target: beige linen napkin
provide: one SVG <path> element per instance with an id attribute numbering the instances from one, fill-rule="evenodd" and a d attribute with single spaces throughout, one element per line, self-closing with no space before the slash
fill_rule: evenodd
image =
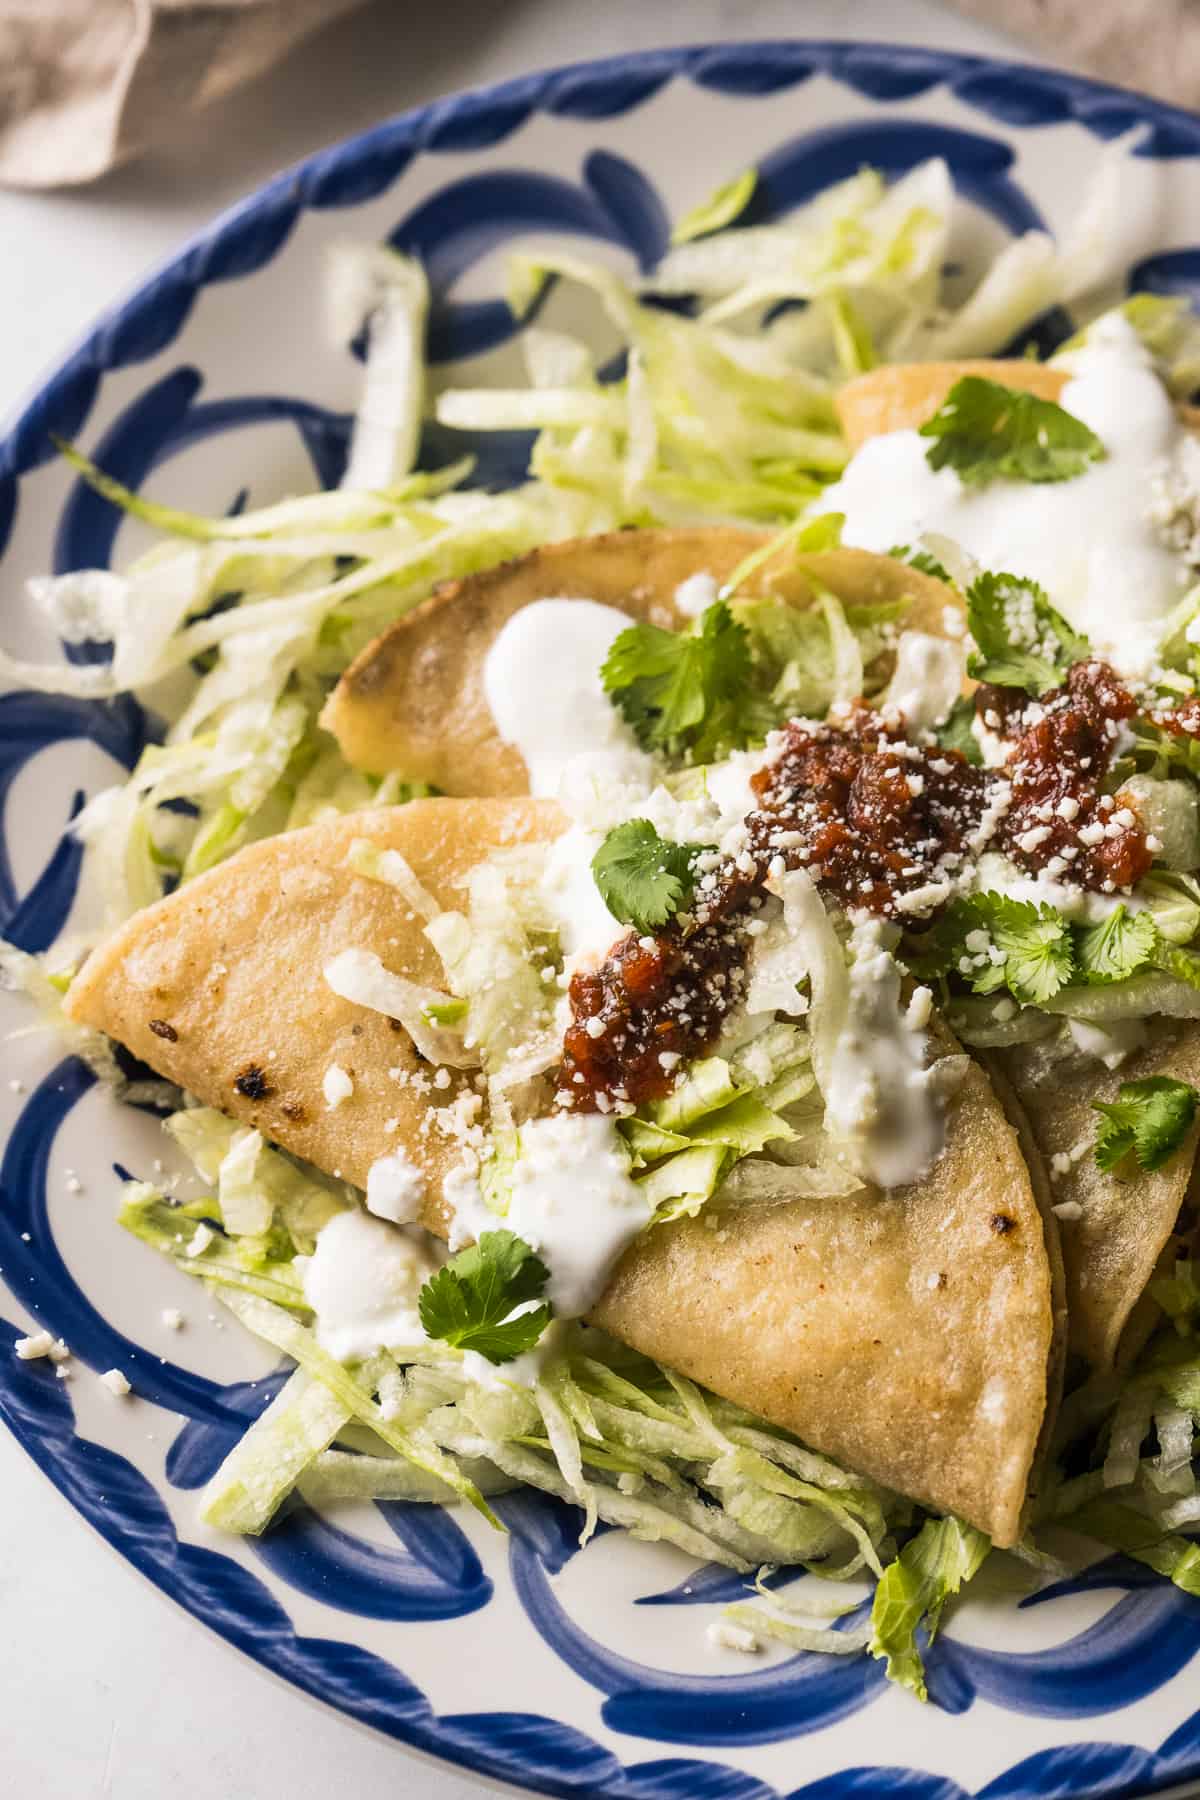
<path id="1" fill-rule="evenodd" d="M 363 0 L 0 0 L 0 184 L 36 187 L 86 182 L 167 132 L 182 112 L 203 106 L 261 72 L 312 31 L 360 5 Z"/>
<path id="2" fill-rule="evenodd" d="M 1192 109 L 1200 109 L 1200 0 L 951 0 L 958 10 L 983 22 L 1029 39 L 1030 48 L 1043 56 Z"/>

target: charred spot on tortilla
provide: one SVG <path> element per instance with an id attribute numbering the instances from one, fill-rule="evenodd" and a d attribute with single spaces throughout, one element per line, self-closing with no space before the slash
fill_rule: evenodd
<path id="1" fill-rule="evenodd" d="M 245 1098 L 255 1102 L 267 1099 L 274 1091 L 262 1067 L 258 1064 L 251 1062 L 235 1077 L 233 1085 L 236 1091 Z"/>
<path id="2" fill-rule="evenodd" d="M 998 1235 L 1007 1235 L 1016 1229 L 1016 1221 L 1011 1217 L 1003 1213 L 994 1213 L 991 1217 L 991 1229 Z"/>
<path id="3" fill-rule="evenodd" d="M 306 1109 L 302 1102 L 290 1099 L 286 1099 L 280 1102 L 280 1110 L 286 1119 L 295 1123 L 302 1122 L 306 1116 Z"/>
<path id="4" fill-rule="evenodd" d="M 159 1018 L 153 1018 L 148 1021 L 148 1029 L 158 1037 L 168 1042 L 177 1042 L 178 1034 L 175 1028 L 166 1020 Z"/>

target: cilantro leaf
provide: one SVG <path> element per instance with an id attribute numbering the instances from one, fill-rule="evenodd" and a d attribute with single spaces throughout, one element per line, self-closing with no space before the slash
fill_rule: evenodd
<path id="1" fill-rule="evenodd" d="M 975 715 L 975 705 L 973 697 L 963 697 L 956 701 L 945 719 L 935 732 L 937 742 L 942 748 L 959 752 L 972 766 L 982 766 L 983 758 L 980 746 L 971 728 Z"/>
<path id="2" fill-rule="evenodd" d="M 991 1549 L 990 1538 L 952 1515 L 941 1518 L 929 1518 L 886 1570 L 877 1585 L 871 1611 L 870 1656 L 886 1660 L 888 1678 L 911 1690 L 921 1700 L 927 1699 L 925 1674 L 917 1632 L 923 1626 L 928 1643 L 935 1639 L 947 1601 L 974 1576 Z"/>
<path id="3" fill-rule="evenodd" d="M 694 630 L 678 633 L 640 622 L 621 632 L 613 642 L 600 674 L 605 688 L 645 749 L 663 748 L 673 754 L 690 754 L 697 760 L 713 760 L 718 752 L 746 746 L 748 729 L 739 703 L 751 684 L 751 657 L 748 635 L 722 600 L 707 608 Z"/>
<path id="4" fill-rule="evenodd" d="M 1132 1155 L 1142 1170 L 1150 1173 L 1162 1167 L 1181 1146 L 1192 1124 L 1200 1097 L 1192 1085 L 1164 1075 L 1121 1084 L 1115 1103 L 1092 1102 L 1095 1109 L 1102 1115 L 1095 1146 L 1095 1159 L 1102 1172 L 1113 1172 Z"/>
<path id="5" fill-rule="evenodd" d="M 619 921 L 644 932 L 663 925 L 690 899 L 694 885 L 694 867 L 697 856 L 708 847 L 662 840 L 650 820 L 633 818 L 610 831 L 592 860 L 593 877 L 609 911 Z"/>
<path id="6" fill-rule="evenodd" d="M 1002 899 L 995 910 L 990 929 L 997 948 L 1005 953 L 1004 984 L 1021 1004 L 1039 1005 L 1054 995 L 1070 978 L 1073 968 L 1073 949 L 1069 925 L 1052 906 Z"/>
<path id="7" fill-rule="evenodd" d="M 1075 632 L 1035 581 L 1005 573 L 982 572 L 967 590 L 968 627 L 978 649 L 968 657 L 967 672 L 976 680 L 1009 687 L 1019 687 L 1035 697 L 1058 684 L 1071 665 L 1091 655 L 1088 640 Z"/>
<path id="8" fill-rule="evenodd" d="M 1069 981 L 1074 967 L 1074 951 L 1069 923 L 1050 905 L 1015 900 L 989 891 L 957 900 L 907 957 L 911 969 L 925 979 L 956 972 L 979 994 L 988 994 L 1005 987 L 1023 1005 L 1041 1005 Z"/>
<path id="9" fill-rule="evenodd" d="M 926 454 L 927 463 L 935 470 L 950 466 L 967 486 L 982 486 L 997 478 L 1043 483 L 1067 480 L 1083 474 L 1091 463 L 1106 456 L 1104 445 L 1091 428 L 1053 402 L 978 376 L 967 376 L 957 381 L 936 413 L 920 427 L 920 435 L 933 440 Z"/>
<path id="10" fill-rule="evenodd" d="M 453 1346 L 476 1351 L 495 1364 L 501 1364 L 534 1347 L 551 1317 L 551 1306 L 546 1302 L 512 1316 L 517 1308 L 539 1299 L 549 1277 L 548 1269 L 526 1241 L 507 1229 L 483 1232 L 477 1244 L 457 1253 L 422 1286 L 418 1299 L 419 1315 L 426 1333 Z"/>
<path id="11" fill-rule="evenodd" d="M 887 553 L 889 557 L 898 560 L 919 571 L 953 586 L 953 579 L 943 563 L 930 552 L 910 545 L 894 545 Z"/>
<path id="12" fill-rule="evenodd" d="M 1130 914 L 1124 905 L 1118 905 L 1107 919 L 1093 926 L 1080 929 L 1076 935 L 1076 952 L 1079 971 L 1089 985 L 1104 985 L 1124 980 L 1149 961 L 1156 947 L 1159 932 L 1149 911 Z"/>

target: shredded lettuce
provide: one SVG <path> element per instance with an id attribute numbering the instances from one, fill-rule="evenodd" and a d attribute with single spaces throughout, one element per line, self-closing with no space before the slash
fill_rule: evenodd
<path id="1" fill-rule="evenodd" d="M 1200 1596 L 1200 1546 L 1185 1537 L 1164 1530 L 1161 1522 L 1128 1505 L 1116 1501 L 1097 1499 L 1090 1501 L 1064 1521 L 1070 1528 L 1128 1556 L 1168 1579 L 1187 1593 Z"/>
<path id="2" fill-rule="evenodd" d="M 368 351 L 365 376 L 342 486 L 349 493 L 391 488 L 410 472 L 417 455 L 424 396 L 424 339 L 429 300 L 428 283 L 421 263 L 386 246 L 334 245 L 329 258 L 327 296 L 332 330 L 338 339 L 353 335 L 368 318 Z"/>
<path id="3" fill-rule="evenodd" d="M 558 992 L 551 982 L 559 961 L 554 919 L 539 888 L 545 853 L 536 846 L 497 854 L 471 871 L 466 880 L 466 912 L 446 910 L 429 919 L 424 932 L 441 959 L 451 995 L 467 1004 L 459 1039 L 464 1055 L 481 1062 L 488 1076 L 502 1076 L 507 1086 L 535 1077 L 558 1062 L 562 1044 L 552 1031 L 553 1001 Z"/>
<path id="4" fill-rule="evenodd" d="M 201 1495 L 200 1514 L 206 1524 L 240 1535 L 261 1533 L 299 1477 L 327 1447 L 350 1420 L 351 1410 L 325 1386 L 297 1367 L 266 1410 L 239 1441 Z"/>
<path id="5" fill-rule="evenodd" d="M 733 224 L 746 209 L 752 199 L 758 184 L 758 171 L 751 167 L 722 185 L 706 199 L 680 218 L 673 229 L 671 239 L 672 245 L 679 245 L 719 231 Z"/>
<path id="6" fill-rule="evenodd" d="M 768 1152 L 773 1158 L 801 1136 L 787 1112 L 806 1098 L 814 1087 L 806 1032 L 798 1025 L 778 1021 L 758 1033 L 729 1057 L 713 1056 L 698 1059 L 686 1068 L 670 1092 L 619 1122 L 618 1129 L 630 1152 L 637 1182 L 652 1207 L 655 1225 L 683 1216 L 695 1216 L 745 1158 Z"/>
<path id="7" fill-rule="evenodd" d="M 941 1519 L 929 1518 L 883 1575 L 877 1586 L 871 1614 L 870 1655 L 886 1660 L 888 1676 L 924 1701 L 928 1698 L 917 1632 L 922 1629 L 930 1643 L 935 1639 L 946 1604 L 978 1570 L 991 1548 L 988 1537 L 951 1515 Z"/>

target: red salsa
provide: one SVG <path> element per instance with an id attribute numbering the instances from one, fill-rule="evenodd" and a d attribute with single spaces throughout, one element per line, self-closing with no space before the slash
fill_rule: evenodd
<path id="1" fill-rule="evenodd" d="M 815 726 L 794 720 L 783 729 L 783 753 L 753 776 L 752 785 L 760 806 L 747 820 L 752 850 L 764 868 L 779 854 L 787 867 L 805 866 L 822 889 L 845 908 L 860 908 L 884 916 L 896 915 L 901 897 L 961 869 L 968 839 L 978 829 L 986 804 L 990 777 L 957 752 L 908 744 L 898 715 L 883 716 L 859 704 L 838 724 Z"/>
<path id="2" fill-rule="evenodd" d="M 980 687 L 975 709 L 986 725 L 1016 739 L 1004 772 L 1011 785 L 1012 800 L 997 832 L 997 845 L 1019 866 L 1034 874 L 1043 870 L 1088 890 L 1110 892 L 1132 886 L 1149 871 L 1153 858 L 1135 814 L 1101 791 L 1125 722 L 1136 713 L 1136 702 L 1108 664 L 1095 660 L 1075 664 L 1060 687 L 1033 701 L 1014 689 Z"/>
<path id="3" fill-rule="evenodd" d="M 568 989 L 573 1021 L 566 1031 L 558 1086 L 573 1109 L 606 1110 L 613 1104 L 637 1105 L 666 1093 L 673 1085 L 678 1067 L 716 1042 L 728 1014 L 739 1004 L 745 989 L 747 938 L 744 919 L 716 917 L 686 932 L 676 921 L 653 937 L 630 933 L 619 941 L 597 970 L 575 974 Z"/>
<path id="4" fill-rule="evenodd" d="M 681 1065 L 711 1048 L 745 991 L 751 920 L 765 901 L 767 876 L 803 867 L 827 896 L 844 908 L 929 923 L 954 894 L 955 879 L 985 847 L 1001 850 L 1028 872 L 1047 871 L 1081 887 L 1109 892 L 1132 885 L 1150 868 L 1152 854 L 1134 813 L 1101 791 L 1123 724 L 1136 705 L 1106 663 L 1091 661 L 1074 665 L 1062 686 L 1034 701 L 1018 690 L 982 687 L 975 706 L 986 727 L 1011 744 L 1006 764 L 990 770 L 974 766 L 957 750 L 909 744 L 899 714 L 880 714 L 861 701 L 826 725 L 794 720 L 783 728 L 771 759 L 751 779 L 757 805 L 746 819 L 746 847 L 701 878 L 690 911 L 649 937 L 628 932 L 595 969 L 577 972 L 569 986 L 571 1013 L 557 1085 L 562 1103 L 578 1110 L 628 1109 L 668 1092 Z"/>

